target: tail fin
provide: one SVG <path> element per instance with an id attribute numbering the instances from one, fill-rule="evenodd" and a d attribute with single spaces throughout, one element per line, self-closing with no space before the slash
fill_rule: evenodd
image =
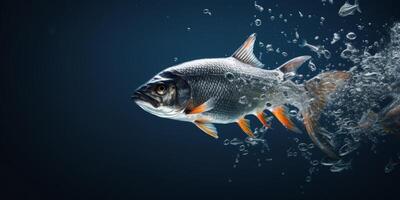
<path id="1" fill-rule="evenodd" d="M 349 72 L 334 71 L 332 72 L 326 72 L 321 74 L 310 80 L 305 83 L 305 88 L 309 94 L 311 99 L 310 101 L 302 113 L 303 114 L 304 124 L 307 131 L 313 142 L 325 153 L 332 158 L 338 158 L 332 145 L 329 141 L 322 133 L 318 123 L 321 113 L 325 106 L 330 95 L 341 85 L 348 79 L 351 77 Z"/>
<path id="2" fill-rule="evenodd" d="M 357 0 L 355 0 L 355 5 L 357 9 L 358 12 L 362 13 L 362 12 L 359 5 L 359 1 Z"/>

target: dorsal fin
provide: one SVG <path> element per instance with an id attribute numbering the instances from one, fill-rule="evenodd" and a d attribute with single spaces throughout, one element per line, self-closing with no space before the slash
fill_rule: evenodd
<path id="1" fill-rule="evenodd" d="M 279 67 L 277 69 L 286 74 L 287 73 L 296 72 L 299 67 L 304 63 L 312 57 L 310 56 L 300 56 L 295 58 L 294 58 L 290 60 L 283 64 Z"/>
<path id="2" fill-rule="evenodd" d="M 232 57 L 233 57 L 244 63 L 248 64 L 254 67 L 258 67 L 261 68 L 264 66 L 256 57 L 253 52 L 253 49 L 256 38 L 256 34 L 254 33 L 247 38 L 247 39 L 241 46 L 241 47 L 236 50 L 233 54 Z"/>

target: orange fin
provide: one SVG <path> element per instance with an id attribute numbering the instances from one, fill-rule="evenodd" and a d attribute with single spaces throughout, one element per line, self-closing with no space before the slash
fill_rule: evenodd
<path id="1" fill-rule="evenodd" d="M 188 114 L 197 114 L 201 113 L 206 112 L 214 108 L 215 102 L 213 98 L 212 98 L 208 100 L 202 104 L 193 108 L 192 108 L 185 110 L 185 113 Z"/>
<path id="2" fill-rule="evenodd" d="M 251 137 L 255 137 L 250 127 L 250 121 L 244 118 L 240 118 L 237 122 L 239 126 L 247 135 Z"/>
<path id="3" fill-rule="evenodd" d="M 262 110 L 261 112 L 257 112 L 256 115 L 256 116 L 262 124 L 266 127 L 270 128 L 270 126 L 267 122 L 266 120 L 266 116 L 264 112 Z"/>
<path id="4" fill-rule="evenodd" d="M 287 108 L 284 106 L 277 106 L 272 109 L 272 112 L 276 118 L 280 121 L 281 124 L 290 130 L 294 132 L 301 133 L 300 128 L 299 130 L 288 116 L 287 112 Z"/>
<path id="5" fill-rule="evenodd" d="M 194 121 L 194 124 L 203 131 L 210 136 L 216 139 L 218 139 L 219 138 L 218 133 L 216 127 L 211 123 L 206 122 L 208 121 L 202 120 L 198 120 Z"/>

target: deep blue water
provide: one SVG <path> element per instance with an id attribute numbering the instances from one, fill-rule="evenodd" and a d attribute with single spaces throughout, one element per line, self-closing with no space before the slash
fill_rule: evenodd
<path id="1" fill-rule="evenodd" d="M 275 121 L 274 129 L 268 137 L 271 161 L 262 163 L 262 167 L 257 167 L 257 155 L 251 155 L 241 160 L 236 168 L 232 168 L 237 150 L 223 145 L 224 138 L 245 137 L 236 125 L 217 125 L 222 139 L 216 140 L 206 136 L 192 124 L 159 118 L 144 111 L 128 99 L 135 89 L 165 67 L 189 60 L 208 57 L 220 57 L 231 55 L 250 33 L 256 32 L 259 40 L 284 50 L 288 53 L 288 58 L 275 54 L 264 54 L 262 61 L 269 67 L 274 67 L 292 57 L 305 54 L 315 55 L 307 49 L 287 43 L 280 32 L 293 33 L 293 28 L 297 28 L 301 38 L 308 38 L 309 43 L 319 43 L 312 40 L 316 35 L 332 38 L 332 33 L 342 28 L 346 31 L 356 31 L 358 37 L 372 41 L 387 37 L 387 33 L 392 23 L 400 19 L 399 4 L 396 0 L 360 1 L 362 14 L 341 18 L 336 13 L 344 1 L 335 0 L 333 5 L 323 6 L 320 0 L 306 1 L 284 0 L 256 1 L 266 9 L 270 7 L 275 17 L 282 13 L 287 16 L 288 24 L 277 19 L 271 23 L 267 9 L 262 14 L 256 11 L 252 1 L 169 1 L 5 1 L 0 3 L 1 88 L 0 105 L 2 117 L 0 139 L 0 199 L 165 199 L 169 198 L 200 199 L 311 199 L 398 199 L 398 190 L 400 183 L 400 167 L 389 174 L 384 173 L 384 166 L 400 142 L 389 142 L 381 147 L 378 154 L 370 153 L 368 143 L 353 160 L 352 169 L 339 173 L 329 172 L 328 168 L 322 167 L 309 184 L 304 179 L 309 164 L 300 158 L 296 159 L 286 157 L 286 149 L 293 145 L 293 133 L 287 131 Z M 357 32 L 356 24 L 373 22 L 365 31 Z M 297 10 L 313 15 L 311 19 L 299 18 Z M 254 20 L 255 13 L 263 22 L 261 26 L 250 25 Z M 329 61 L 316 58 L 315 64 L 324 65 Z M 328 62 L 349 64 L 334 57 Z M 202 14 L 205 8 L 211 9 L 212 16 Z M 296 136 L 306 142 L 310 142 L 307 135 Z M 313 154 L 322 158 L 322 153 L 314 148 Z M 325 18 L 324 25 L 319 25 L 321 15 Z M 334 69 L 347 69 L 351 66 L 345 65 Z"/>

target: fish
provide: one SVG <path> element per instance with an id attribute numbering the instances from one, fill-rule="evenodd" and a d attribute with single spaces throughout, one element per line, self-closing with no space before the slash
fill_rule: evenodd
<path id="1" fill-rule="evenodd" d="M 310 48 L 309 49 L 317 54 L 320 59 L 321 55 L 323 55 L 326 59 L 330 59 L 331 58 L 331 54 L 329 50 L 328 50 L 322 45 L 313 45 L 308 43 L 307 40 L 303 40 L 303 41 L 299 46 L 303 48 L 304 47 Z"/>
<path id="2" fill-rule="evenodd" d="M 358 0 L 355 0 L 354 5 L 351 5 L 347 0 L 344 5 L 342 5 L 338 12 L 338 15 L 342 17 L 345 17 L 350 15 L 354 15 L 355 13 L 355 11 L 357 11 L 361 13 L 362 12 L 359 6 L 359 4 Z"/>
<path id="3" fill-rule="evenodd" d="M 214 138 L 219 139 L 218 130 L 214 124 L 223 124 L 236 123 L 249 138 L 256 138 L 250 126 L 250 121 L 244 117 L 254 115 L 263 126 L 269 126 L 265 111 L 268 110 L 285 127 L 290 131 L 298 133 L 302 132 L 290 116 L 288 105 L 297 107 L 302 114 L 306 131 L 316 145 L 331 157 L 338 158 L 329 142 L 321 136 L 318 121 L 319 117 L 331 94 L 350 77 L 350 73 L 343 71 L 333 71 L 321 73 L 303 84 L 296 84 L 291 80 L 292 76 L 286 75 L 295 73 L 300 66 L 311 58 L 311 56 L 301 56 L 293 58 L 275 69 L 271 70 L 263 69 L 263 65 L 253 53 L 254 44 L 256 40 L 256 33 L 249 36 L 245 41 L 231 56 L 222 58 L 206 58 L 189 61 L 164 69 L 148 81 L 136 89 L 131 97 L 136 104 L 146 111 L 159 117 L 188 122 L 192 123 L 208 135 Z"/>

